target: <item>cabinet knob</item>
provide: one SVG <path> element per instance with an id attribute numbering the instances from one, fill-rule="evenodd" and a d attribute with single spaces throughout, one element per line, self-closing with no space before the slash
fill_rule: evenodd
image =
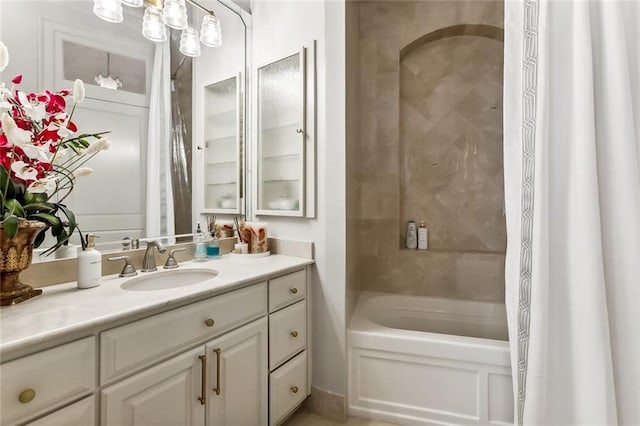
<path id="1" fill-rule="evenodd" d="M 292 385 L 291 390 L 293 393 L 297 393 L 299 390 L 297 386 L 293 386 Z"/>
<path id="2" fill-rule="evenodd" d="M 35 397 L 36 393 L 33 389 L 28 389 L 24 390 L 20 393 L 18 398 L 21 403 L 28 403 L 32 401 Z"/>
<path id="3" fill-rule="evenodd" d="M 211 327 L 213 326 L 215 322 L 214 321 L 213 319 L 208 319 L 204 322 L 206 326 Z"/>
<path id="4" fill-rule="evenodd" d="M 196 145 L 197 150 L 203 150 L 203 147 L 198 145 L 197 147 Z"/>
<path id="5" fill-rule="evenodd" d="M 297 338 L 298 337 L 298 333 L 297 331 L 292 331 L 290 334 L 293 338 Z"/>
<path id="6" fill-rule="evenodd" d="M 294 287 L 295 288 L 291 288 L 290 291 L 291 294 L 297 294 L 298 290 L 298 289 Z"/>
<path id="7" fill-rule="evenodd" d="M 304 130 L 300 128 L 296 129 L 296 132 L 300 134 L 305 132 L 304 131 Z"/>

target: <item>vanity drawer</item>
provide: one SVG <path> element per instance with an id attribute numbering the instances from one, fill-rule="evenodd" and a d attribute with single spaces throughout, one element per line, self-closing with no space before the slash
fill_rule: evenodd
<path id="1" fill-rule="evenodd" d="M 102 384 L 123 375 L 148 366 L 152 362 L 195 343 L 221 334 L 228 330 L 266 314 L 267 296 L 266 282 L 218 296 L 167 312 L 156 315 L 100 333 L 100 350 L 101 360 L 100 375 Z"/>
<path id="2" fill-rule="evenodd" d="M 269 312 L 272 312 L 290 304 L 305 297 L 306 293 L 306 271 L 302 270 L 277 278 L 269 280 Z"/>
<path id="3" fill-rule="evenodd" d="M 270 315 L 269 322 L 269 369 L 273 369 L 290 357 L 305 348 L 307 339 L 306 332 L 306 305 L 305 301 L 301 301 L 295 304 Z"/>
<path id="4" fill-rule="evenodd" d="M 91 396 L 82 400 L 56 411 L 33 422 L 28 423 L 26 426 L 94 426 L 96 423 L 95 400 L 94 396 Z"/>
<path id="5" fill-rule="evenodd" d="M 11 361 L 0 365 L 0 404 L 2 408 L 0 416 L 0 424 L 9 424 L 62 404 L 91 391 L 96 387 L 96 358 L 95 337 L 89 337 L 83 339 Z"/>
<path id="6" fill-rule="evenodd" d="M 307 352 L 304 351 L 270 375 L 270 425 L 275 425 L 288 415 L 291 411 L 305 399 L 307 395 L 306 391 L 307 387 Z"/>

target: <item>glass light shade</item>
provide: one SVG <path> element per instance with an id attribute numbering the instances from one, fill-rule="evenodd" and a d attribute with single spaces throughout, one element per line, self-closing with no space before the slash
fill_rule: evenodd
<path id="1" fill-rule="evenodd" d="M 122 4 L 123 4 L 130 7 L 141 7 L 143 4 L 143 0 L 120 0 Z"/>
<path id="2" fill-rule="evenodd" d="M 94 4 L 93 11 L 95 15 L 104 20 L 109 22 L 118 23 L 123 21 L 123 9 L 120 0 L 94 0 Z"/>
<path id="3" fill-rule="evenodd" d="M 149 40 L 156 42 L 163 42 L 167 40 L 168 36 L 168 31 L 162 19 L 162 11 L 152 7 L 150 7 L 145 9 L 142 26 L 142 35 Z"/>
<path id="4" fill-rule="evenodd" d="M 191 57 L 195 57 L 200 56 L 201 52 L 200 43 L 198 36 L 198 31 L 191 27 L 187 27 L 182 33 L 180 42 L 180 46 L 179 50 L 183 55 Z"/>
<path id="5" fill-rule="evenodd" d="M 221 30 L 220 23 L 216 16 L 212 14 L 206 15 L 203 18 L 200 37 L 200 41 L 206 46 L 213 47 L 217 47 L 222 44 L 221 35 Z"/>
<path id="6" fill-rule="evenodd" d="M 183 29 L 187 28 L 187 15 L 186 11 L 185 0 L 166 0 L 164 4 L 163 15 L 164 23 L 168 26 L 175 29 Z"/>

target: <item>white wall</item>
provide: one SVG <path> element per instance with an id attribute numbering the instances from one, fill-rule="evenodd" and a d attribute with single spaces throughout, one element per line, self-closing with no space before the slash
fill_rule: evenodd
<path id="1" fill-rule="evenodd" d="M 317 40 L 317 155 L 316 162 L 317 186 L 316 191 L 317 206 L 315 219 L 303 219 L 264 217 L 268 222 L 270 235 L 278 238 L 313 241 L 315 245 L 315 255 L 316 265 L 313 286 L 313 385 L 321 389 L 344 395 L 346 390 L 345 343 L 346 330 L 345 317 L 345 101 L 345 77 L 344 0 L 299 0 L 289 1 L 253 0 L 251 4 L 252 18 L 252 38 L 251 59 L 255 74 L 255 66 L 274 61 L 298 51 L 303 46 L 311 47 L 313 40 Z"/>

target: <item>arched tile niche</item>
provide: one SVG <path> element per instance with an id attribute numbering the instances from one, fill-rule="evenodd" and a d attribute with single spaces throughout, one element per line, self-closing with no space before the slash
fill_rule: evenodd
<path id="1" fill-rule="evenodd" d="M 400 52 L 399 87 L 399 184 L 400 233 L 404 236 L 407 219 L 425 220 L 429 229 L 429 250 L 439 252 L 478 253 L 504 253 L 506 246 L 506 234 L 504 213 L 502 105 L 503 73 L 503 29 L 488 25 L 455 25 L 431 32 L 406 45 Z"/>

